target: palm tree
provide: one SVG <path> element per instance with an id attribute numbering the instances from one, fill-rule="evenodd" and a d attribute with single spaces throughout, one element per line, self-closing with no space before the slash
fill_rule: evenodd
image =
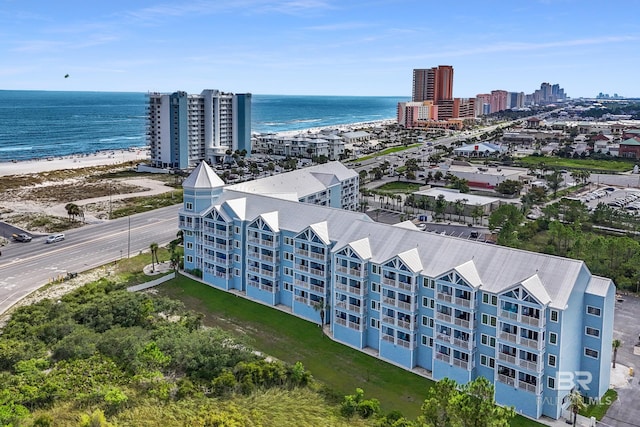
<path id="1" fill-rule="evenodd" d="M 153 242 L 150 244 L 150 248 L 152 259 L 152 271 L 155 271 L 155 263 L 157 260 L 158 243 Z"/>
<path id="2" fill-rule="evenodd" d="M 324 325 L 325 314 L 325 310 L 326 310 L 324 297 L 319 297 L 321 298 L 317 301 L 313 302 L 312 306 L 314 310 L 319 312 L 320 318 L 320 325 L 321 329 Z"/>
<path id="3" fill-rule="evenodd" d="M 612 367 L 615 368 L 616 366 L 616 361 L 617 353 L 618 349 L 622 346 L 622 344 L 621 340 L 617 339 L 614 339 L 612 342 L 613 355 L 612 362 L 613 363 Z"/>
<path id="4" fill-rule="evenodd" d="M 576 426 L 577 416 L 578 412 L 586 407 L 586 405 L 582 396 L 578 391 L 574 389 L 575 390 L 570 393 L 569 398 L 570 403 L 569 407 L 572 412 L 574 416 L 573 421 L 573 426 Z"/>

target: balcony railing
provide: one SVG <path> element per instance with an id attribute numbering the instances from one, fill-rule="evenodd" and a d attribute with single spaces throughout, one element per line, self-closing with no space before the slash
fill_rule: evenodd
<path id="1" fill-rule="evenodd" d="M 455 297 L 454 299 L 454 303 L 457 305 L 469 308 L 471 307 L 471 301 L 472 300 L 463 298 Z"/>
<path id="2" fill-rule="evenodd" d="M 358 331 L 362 330 L 362 326 L 364 325 L 358 323 L 349 321 L 347 325 L 350 329 L 358 330 Z"/>
<path id="3" fill-rule="evenodd" d="M 536 340 L 527 338 L 520 336 L 520 344 L 533 349 L 540 350 L 543 348 L 543 342 L 540 340 Z"/>
<path id="4" fill-rule="evenodd" d="M 500 315 L 503 318 L 510 319 L 508 320 L 518 321 L 518 315 L 517 313 L 506 310 L 501 310 Z"/>
<path id="5" fill-rule="evenodd" d="M 450 363 L 450 356 L 449 354 L 445 354 L 438 352 L 436 352 L 436 359 L 439 360 L 449 363 Z"/>
<path id="6" fill-rule="evenodd" d="M 298 279 L 295 279 L 294 282 L 295 285 L 299 287 L 306 288 L 304 289 L 308 289 L 310 288 L 310 284 L 308 282 L 302 281 Z"/>
<path id="7" fill-rule="evenodd" d="M 247 282 L 248 286 L 249 286 L 257 288 L 260 288 L 260 286 L 259 282 L 255 281 L 249 281 Z"/>
<path id="8" fill-rule="evenodd" d="M 389 278 L 385 277 L 382 277 L 382 282 L 384 285 L 393 286 L 395 287 L 396 285 L 396 280 L 394 279 Z"/>
<path id="9" fill-rule="evenodd" d="M 514 343 L 517 341 L 517 335 L 515 335 L 515 334 L 503 331 L 501 331 L 499 335 L 499 337 L 500 339 Z"/>
<path id="10" fill-rule="evenodd" d="M 387 297 L 383 297 L 382 300 L 383 303 L 389 305 L 395 306 L 396 304 L 396 299 L 394 298 Z"/>
<path id="11" fill-rule="evenodd" d="M 309 251 L 304 249 L 296 248 L 295 249 L 295 254 L 300 255 L 307 257 L 309 257 Z"/>
<path id="12" fill-rule="evenodd" d="M 515 378 L 506 375 L 500 374 L 498 376 L 498 381 L 505 384 L 512 386 L 516 385 L 515 384 Z"/>
<path id="13" fill-rule="evenodd" d="M 338 317 L 335 319 L 335 323 L 339 325 L 346 326 L 347 324 L 347 323 L 346 319 L 345 319 Z"/>
<path id="14" fill-rule="evenodd" d="M 516 357 L 512 355 L 507 354 L 500 352 L 498 352 L 498 358 L 500 361 L 504 361 L 514 365 L 518 362 L 516 362 Z"/>
<path id="15" fill-rule="evenodd" d="M 394 337 L 390 335 L 384 334 L 382 336 L 382 340 L 387 342 L 394 343 Z"/>
<path id="16" fill-rule="evenodd" d="M 454 324 L 458 326 L 465 327 L 463 328 L 469 329 L 471 324 L 472 323 L 468 320 L 463 319 L 459 318 L 455 318 L 454 320 Z"/>
<path id="17" fill-rule="evenodd" d="M 411 311 L 415 310 L 414 305 L 413 303 L 401 301 L 399 299 L 397 302 L 397 307 L 402 309 L 404 310 Z"/>
<path id="18" fill-rule="evenodd" d="M 324 253 L 319 253 L 311 251 L 309 253 L 310 258 L 321 260 L 324 260 L 326 256 Z"/>
<path id="19" fill-rule="evenodd" d="M 325 277 L 325 272 L 322 270 L 311 268 L 310 267 L 309 272 L 312 274 L 317 275 L 315 276 Z"/>
<path id="20" fill-rule="evenodd" d="M 452 323 L 452 316 L 444 313 L 438 312 L 436 312 L 436 319 L 444 321 L 450 323 Z"/>
<path id="21" fill-rule="evenodd" d="M 398 338 L 396 342 L 397 344 L 398 345 L 399 345 L 406 348 L 411 348 L 411 342 Z"/>
<path id="22" fill-rule="evenodd" d="M 349 274 L 349 275 L 362 278 L 366 276 L 365 271 L 364 269 L 356 269 L 340 266 L 336 268 L 336 271 L 345 274 Z"/>
<path id="23" fill-rule="evenodd" d="M 464 360 L 453 358 L 453 365 L 464 369 L 468 369 L 469 365 L 469 362 Z"/>
<path id="24" fill-rule="evenodd" d="M 307 303 L 307 298 L 302 296 L 296 295 L 294 298 L 296 302 Z"/>
<path id="25" fill-rule="evenodd" d="M 522 323 L 533 326 L 539 327 L 543 327 L 544 325 L 544 319 L 530 316 L 522 315 L 521 318 L 521 323 Z"/>
<path id="26" fill-rule="evenodd" d="M 309 266 L 300 264 L 296 264 L 295 267 L 298 270 L 302 272 L 309 272 Z"/>
<path id="27" fill-rule="evenodd" d="M 348 304 L 347 308 L 349 311 L 356 312 L 362 314 L 363 312 L 363 307 L 358 305 L 350 304 Z"/>
<path id="28" fill-rule="evenodd" d="M 465 340 L 457 338 L 453 338 L 453 344 L 459 347 L 467 349 L 471 349 L 472 347 L 472 341 L 468 340 Z"/>
<path id="29" fill-rule="evenodd" d="M 410 330 L 412 329 L 412 322 L 410 321 L 408 321 L 397 319 L 397 326 L 405 329 Z"/>
<path id="30" fill-rule="evenodd" d="M 407 283 L 400 281 L 397 282 L 397 287 L 400 289 L 408 291 L 414 293 L 416 292 L 416 285 L 411 283 Z"/>
<path id="31" fill-rule="evenodd" d="M 437 340 L 445 342 L 451 342 L 452 338 L 450 335 L 442 334 L 438 334 L 436 337 Z"/>
<path id="32" fill-rule="evenodd" d="M 519 359 L 518 363 L 520 367 L 531 371 L 540 372 L 541 364 L 540 364 L 536 362 Z"/>
<path id="33" fill-rule="evenodd" d="M 319 293 L 324 294 L 325 290 L 325 288 L 321 286 L 315 285 L 311 284 L 313 285 L 310 285 L 309 289 L 317 293 Z"/>
<path id="34" fill-rule="evenodd" d="M 535 394 L 540 394 L 540 388 L 534 384 L 531 384 L 523 381 L 519 381 L 518 386 L 518 388 Z"/>
<path id="35" fill-rule="evenodd" d="M 445 301 L 451 303 L 453 300 L 453 296 L 450 294 L 438 292 L 436 294 L 436 299 L 438 300 Z"/>
<path id="36" fill-rule="evenodd" d="M 221 244 L 217 243 L 213 246 L 215 246 L 215 248 L 226 251 L 229 249 L 228 245 L 224 244 Z"/>
<path id="37" fill-rule="evenodd" d="M 262 284 L 261 283 L 260 288 L 261 290 L 266 291 L 272 292 L 274 291 L 274 287 L 270 285 Z"/>

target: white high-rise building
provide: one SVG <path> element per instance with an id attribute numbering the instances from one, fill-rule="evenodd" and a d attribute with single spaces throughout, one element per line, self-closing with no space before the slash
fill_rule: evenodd
<path id="1" fill-rule="evenodd" d="M 226 93 L 216 90 L 204 90 L 201 94 L 195 95 L 180 91 L 170 94 L 148 93 L 149 102 L 147 118 L 147 139 L 150 150 L 151 167 L 168 168 L 191 169 L 204 160 L 210 163 L 218 163 L 223 159 L 227 151 L 246 150 L 250 155 L 251 147 L 251 94 L 238 94 Z"/>

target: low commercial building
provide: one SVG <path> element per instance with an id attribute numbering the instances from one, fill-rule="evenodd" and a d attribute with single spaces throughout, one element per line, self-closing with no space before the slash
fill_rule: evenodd
<path id="1" fill-rule="evenodd" d="M 517 412 L 535 418 L 545 415 L 557 420 L 568 407 L 570 391 L 576 389 L 589 398 L 601 398 L 609 386 L 615 290 L 612 280 L 592 275 L 583 261 L 530 252 L 422 232 L 407 222 L 398 226 L 376 223 L 364 214 L 227 188 L 204 162 L 184 182 L 184 203 L 179 212 L 179 227 L 184 232 L 185 270 L 201 272 L 202 283 L 269 306 L 284 308 L 287 313 L 322 325 L 332 339 L 391 363 L 438 380 L 449 377 L 463 384 L 482 376 L 493 383 L 498 404 L 514 406 Z M 588 371 L 591 381 L 566 381 Z"/>

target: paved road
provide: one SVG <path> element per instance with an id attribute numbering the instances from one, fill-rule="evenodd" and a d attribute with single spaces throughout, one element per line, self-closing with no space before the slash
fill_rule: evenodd
<path id="1" fill-rule="evenodd" d="M 622 369 L 620 366 L 633 368 L 635 375 L 629 379 L 629 386 L 618 388 L 618 399 L 611 406 L 599 425 L 615 427 L 640 427 L 640 372 L 640 355 L 634 354 L 634 345 L 638 343 L 638 336 L 640 332 L 640 298 L 628 295 L 624 297 L 624 302 L 616 302 L 616 307 L 614 323 L 614 339 L 622 340 L 622 347 L 618 350 L 616 369 Z"/>
<path id="2" fill-rule="evenodd" d="M 52 279 L 70 272 L 82 272 L 116 260 L 129 255 L 133 256 L 144 250 L 148 250 L 150 244 L 154 242 L 163 245 L 175 238 L 178 231 L 177 214 L 180 204 L 169 207 L 67 231 L 65 241 L 49 244 L 44 243 L 45 237 L 37 237 L 27 243 L 13 242 L 2 248 L 0 259 L 0 313 L 5 311 L 19 300 L 38 288 L 46 284 Z"/>

